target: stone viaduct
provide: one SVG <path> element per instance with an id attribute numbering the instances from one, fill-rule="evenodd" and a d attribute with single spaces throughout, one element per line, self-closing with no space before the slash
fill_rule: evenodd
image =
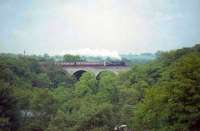
<path id="1" fill-rule="evenodd" d="M 62 66 L 62 68 L 72 75 L 73 75 L 77 78 L 81 76 L 83 74 L 81 73 L 87 72 L 91 72 L 95 74 L 95 76 L 97 76 L 102 72 L 106 71 L 110 71 L 116 74 L 120 73 L 118 72 L 123 72 L 129 70 L 130 67 L 125 64 L 126 63 L 120 62 L 109 62 L 111 63 L 105 62 L 60 62 L 62 63 L 58 63 L 56 64 Z"/>

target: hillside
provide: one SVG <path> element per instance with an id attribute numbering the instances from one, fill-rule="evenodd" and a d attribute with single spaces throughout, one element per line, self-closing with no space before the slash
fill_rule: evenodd
<path id="1" fill-rule="evenodd" d="M 200 43 L 193 47 L 180 49 L 167 52 L 160 52 L 156 54 L 156 58 L 151 60 L 145 64 L 137 64 L 132 67 L 130 71 L 116 75 L 110 72 L 103 72 L 97 80 L 95 75 L 89 72 L 84 73 L 78 81 L 76 79 L 61 68 L 59 68 L 53 64 L 52 59 L 36 56 L 26 56 L 10 54 L 0 54 L 0 128 L 4 131 L 94 131 L 111 131 L 117 126 L 125 124 L 130 130 L 145 131 L 196 131 L 200 130 Z M 48 62 L 49 64 L 45 69 L 41 67 L 40 62 Z"/>

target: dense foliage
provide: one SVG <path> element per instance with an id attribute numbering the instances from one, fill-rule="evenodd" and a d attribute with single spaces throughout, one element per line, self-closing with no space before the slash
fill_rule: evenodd
<path id="1" fill-rule="evenodd" d="M 69 62 L 80 61 L 84 61 L 86 60 L 78 55 L 73 55 L 67 54 L 63 56 L 63 61 Z"/>
<path id="2" fill-rule="evenodd" d="M 135 65 L 127 72 L 123 72 L 118 75 L 108 71 L 102 72 L 96 79 L 95 75 L 89 72 L 84 73 L 79 80 L 75 79 L 61 68 L 53 64 L 52 60 L 48 57 L 28 56 L 5 54 L 0 54 L 0 130 L 5 131 L 83 131 L 108 131 L 113 130 L 115 126 L 126 124 L 129 129 L 140 131 L 196 131 L 200 130 L 200 44 L 190 48 L 185 48 L 168 52 L 159 52 L 156 59 L 146 64 L 141 64 Z M 66 60 L 72 61 L 70 56 L 65 56 Z M 73 58 L 77 60 L 78 58 Z"/>

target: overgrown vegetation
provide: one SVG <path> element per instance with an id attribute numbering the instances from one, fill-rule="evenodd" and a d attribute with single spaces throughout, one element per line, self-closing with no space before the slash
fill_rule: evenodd
<path id="1" fill-rule="evenodd" d="M 49 58 L 33 56 L 25 56 L 6 54 L 0 54 L 0 130 L 5 131 L 83 131 L 108 131 L 113 130 L 116 125 L 126 124 L 131 129 L 139 131 L 196 131 L 200 130 L 200 44 L 190 48 L 185 48 L 168 52 L 159 52 L 156 59 L 146 64 L 139 65 L 134 65 L 130 71 L 122 73 L 118 75 L 108 72 L 102 72 L 98 79 L 91 73 L 87 72 L 82 75 L 79 81 L 76 80 L 69 74 L 53 64 L 52 60 Z M 40 62 L 48 62 L 47 66 L 41 66 Z M 66 60 L 68 59 L 72 60 L 66 56 Z"/>

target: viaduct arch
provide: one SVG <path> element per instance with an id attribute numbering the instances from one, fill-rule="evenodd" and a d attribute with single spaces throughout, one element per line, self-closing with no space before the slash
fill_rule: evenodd
<path id="1" fill-rule="evenodd" d="M 102 72 L 107 71 L 115 73 L 113 74 L 118 74 L 120 72 L 124 72 L 130 69 L 128 68 L 130 67 L 89 67 L 85 66 L 87 67 L 63 67 L 64 71 L 65 70 L 70 74 L 78 77 L 78 78 L 85 72 L 89 72 L 93 73 L 97 78 L 98 74 L 100 74 Z"/>

